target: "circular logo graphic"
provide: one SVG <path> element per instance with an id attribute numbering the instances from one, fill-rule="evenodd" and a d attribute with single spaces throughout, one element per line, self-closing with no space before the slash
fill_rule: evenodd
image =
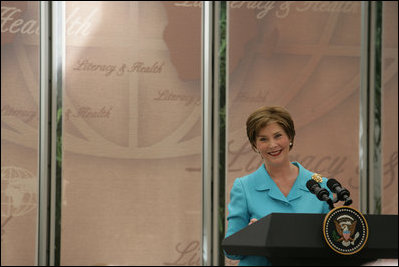
<path id="1" fill-rule="evenodd" d="M 329 247 L 336 252 L 343 255 L 351 255 L 360 251 L 366 243 L 368 238 L 368 226 L 367 222 L 362 214 L 354 208 L 345 206 L 332 209 L 325 217 L 323 225 L 323 232 L 324 238 Z"/>
<path id="2" fill-rule="evenodd" d="M 1 206 L 2 204 L 1 213 L 1 217 L 13 217 L 25 215 L 31 211 L 36 209 L 37 205 L 37 179 L 32 173 L 27 170 L 23 168 L 12 166 L 6 167 L 1 167 Z"/>

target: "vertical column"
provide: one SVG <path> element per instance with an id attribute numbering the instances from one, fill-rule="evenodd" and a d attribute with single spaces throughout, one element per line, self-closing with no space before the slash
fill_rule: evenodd
<path id="1" fill-rule="evenodd" d="M 221 121 L 224 121 L 223 114 L 221 111 L 222 106 L 225 101 L 221 99 L 224 95 L 221 91 L 220 82 L 221 78 L 220 67 L 222 60 L 219 47 L 220 47 L 221 31 L 220 17 L 221 11 L 221 2 L 216 0 L 214 8 L 213 27 L 214 31 L 213 52 L 214 56 L 212 61 L 213 65 L 213 73 L 214 77 L 213 82 L 213 132 L 212 130 L 213 138 L 213 174 L 212 197 L 212 265 L 216 266 L 220 265 L 220 246 L 221 242 L 219 225 L 224 224 L 224 218 L 220 218 L 220 213 L 219 209 L 221 204 L 220 194 L 222 189 L 224 194 L 224 186 L 221 184 L 224 180 L 220 171 L 221 163 L 224 162 L 224 153 L 220 154 L 224 146 L 222 143 L 224 139 L 222 137 L 225 133 L 221 126 Z"/>
<path id="2" fill-rule="evenodd" d="M 49 71 L 51 68 L 51 63 L 50 59 L 51 53 L 50 47 L 51 47 L 50 41 L 51 3 L 48 1 L 41 1 L 40 4 L 40 100 L 39 108 L 40 112 L 39 119 L 39 156 L 38 163 L 39 167 L 38 174 L 39 183 L 38 204 L 38 227 L 37 238 L 38 242 L 37 249 L 37 265 L 42 266 L 48 265 L 48 260 L 47 256 L 49 232 L 48 233 L 49 199 L 49 191 L 51 172 L 51 145 L 49 145 L 48 141 L 51 137 L 51 104 L 50 79 Z"/>
<path id="3" fill-rule="evenodd" d="M 220 76 L 219 71 L 219 60 L 217 52 L 219 47 L 219 24 L 220 2 L 203 1 L 202 18 L 202 88 L 203 110 L 202 128 L 203 144 L 202 164 L 203 168 L 203 231 L 202 246 L 203 250 L 202 265 L 219 265 L 219 259 L 219 181 L 219 166 L 220 134 L 219 130 L 220 126 L 220 120 L 219 116 L 220 110 L 220 93 L 218 89 Z"/>
<path id="4" fill-rule="evenodd" d="M 369 47 L 370 51 L 369 55 L 370 57 L 369 86 L 369 140 L 368 138 L 369 146 L 369 163 L 370 176 L 369 183 L 369 214 L 380 214 L 381 212 L 382 171 L 381 128 L 381 76 L 381 9 L 378 8 L 376 0 L 369 2 L 370 8 L 370 28 L 369 30 L 370 34 Z"/>
<path id="5" fill-rule="evenodd" d="M 377 10 L 375 2 L 362 2 L 362 9 L 361 70 L 360 98 L 359 137 L 359 160 L 360 210 L 364 213 L 378 213 L 381 196 L 381 105 L 380 82 L 376 79 L 381 76 L 376 72 L 378 63 L 380 65 L 380 60 L 376 61 L 378 53 L 376 55 L 377 34 L 376 30 Z"/>
<path id="6" fill-rule="evenodd" d="M 52 19 L 51 34 L 52 38 L 51 49 L 52 53 L 51 57 L 52 63 L 51 75 L 52 77 L 51 81 L 52 103 L 51 117 L 52 123 L 52 139 L 47 141 L 51 143 L 52 148 L 51 155 L 51 169 L 50 220 L 49 224 L 50 229 L 49 252 L 49 265 L 54 266 L 59 265 L 60 257 L 61 208 L 62 194 L 61 196 L 62 178 L 62 120 L 63 98 L 65 63 L 65 1 L 55 1 L 50 4 L 52 4 Z"/>
<path id="7" fill-rule="evenodd" d="M 202 161 L 203 196 L 203 217 L 202 254 L 202 265 L 206 266 L 211 265 L 212 257 L 211 253 L 212 235 L 212 197 L 213 153 L 212 116 L 213 118 L 212 110 L 213 106 L 212 102 L 213 90 L 213 68 L 212 64 L 213 60 L 213 29 L 213 2 L 203 1 L 202 14 L 202 99 L 203 103 L 202 118 L 202 142 L 203 146 Z"/>
<path id="8" fill-rule="evenodd" d="M 60 247 L 56 245 L 56 204 L 57 192 L 56 187 L 60 177 L 57 177 L 56 172 L 57 145 L 60 145 L 61 139 L 57 137 L 57 120 L 62 119 L 57 114 L 57 110 L 61 109 L 61 97 L 63 78 L 63 48 L 64 44 L 63 33 L 63 2 L 56 2 L 42 1 L 40 4 L 40 103 L 39 157 L 38 161 L 39 169 L 39 193 L 38 216 L 38 229 L 37 263 L 39 266 L 48 265 L 54 265 L 55 261 L 55 249 Z"/>

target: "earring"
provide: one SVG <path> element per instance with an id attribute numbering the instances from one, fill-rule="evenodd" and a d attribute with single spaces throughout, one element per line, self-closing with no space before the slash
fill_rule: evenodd
<path id="1" fill-rule="evenodd" d="M 291 148 L 293 145 L 293 143 L 291 141 L 289 145 L 290 145 Z"/>

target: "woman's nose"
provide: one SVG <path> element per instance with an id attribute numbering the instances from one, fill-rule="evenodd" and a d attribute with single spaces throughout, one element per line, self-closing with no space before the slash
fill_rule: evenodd
<path id="1" fill-rule="evenodd" d="M 274 141 L 270 141 L 269 144 L 269 148 L 273 148 L 277 147 L 277 143 Z"/>

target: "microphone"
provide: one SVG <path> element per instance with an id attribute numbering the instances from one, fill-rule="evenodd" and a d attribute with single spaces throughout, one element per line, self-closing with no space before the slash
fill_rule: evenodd
<path id="1" fill-rule="evenodd" d="M 324 188 L 320 187 L 319 182 L 318 184 L 315 180 L 311 179 L 306 183 L 306 187 L 308 188 L 310 192 L 316 195 L 318 199 L 322 201 L 326 201 L 329 205 L 330 209 L 334 209 L 333 202 L 329 196 L 329 192 Z"/>
<path id="2" fill-rule="evenodd" d="M 343 204 L 349 206 L 353 202 L 351 198 L 350 197 L 350 192 L 346 189 L 336 180 L 332 178 L 327 180 L 327 186 L 334 194 L 335 192 L 337 196 L 337 200 L 346 202 Z"/>

